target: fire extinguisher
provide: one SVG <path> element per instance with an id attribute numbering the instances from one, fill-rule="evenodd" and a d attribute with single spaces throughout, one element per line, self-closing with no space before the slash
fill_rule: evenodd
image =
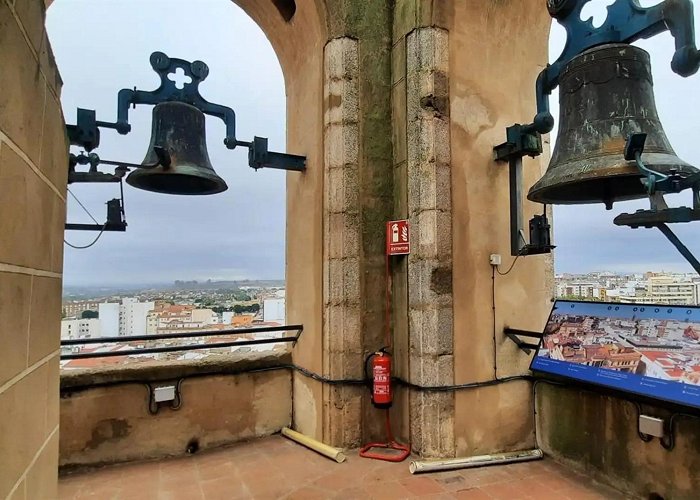
<path id="1" fill-rule="evenodd" d="M 385 409 L 390 408 L 392 404 L 391 379 L 391 356 L 383 349 L 369 355 L 366 361 L 370 364 L 371 377 L 366 377 L 371 380 L 371 400 L 375 407 Z M 367 369 L 367 362 L 365 366 Z"/>

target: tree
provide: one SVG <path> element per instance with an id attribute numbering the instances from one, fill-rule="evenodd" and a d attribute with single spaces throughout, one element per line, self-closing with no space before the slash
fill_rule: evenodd
<path id="1" fill-rule="evenodd" d="M 97 311 L 87 310 L 86 310 L 82 312 L 81 317 L 83 319 L 97 319 L 99 315 Z"/>

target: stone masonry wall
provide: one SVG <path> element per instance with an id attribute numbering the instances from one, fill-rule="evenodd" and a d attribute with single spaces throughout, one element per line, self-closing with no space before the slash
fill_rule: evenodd
<path id="1" fill-rule="evenodd" d="M 67 164 L 67 143 L 60 103 L 61 80 L 56 68 L 44 27 L 45 6 L 42 0 L 0 0 L 0 153 L 0 328 L 1 351 L 0 372 L 0 498 L 33 499 L 55 498 L 58 455 L 58 406 L 60 321 Z"/>

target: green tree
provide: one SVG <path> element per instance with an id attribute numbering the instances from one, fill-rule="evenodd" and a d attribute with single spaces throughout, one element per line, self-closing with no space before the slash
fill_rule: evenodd
<path id="1" fill-rule="evenodd" d="M 81 317 L 83 319 L 97 319 L 99 315 L 97 311 L 87 310 L 86 310 L 82 312 Z"/>

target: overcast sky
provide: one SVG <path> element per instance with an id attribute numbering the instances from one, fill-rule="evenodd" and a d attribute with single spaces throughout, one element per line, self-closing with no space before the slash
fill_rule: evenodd
<path id="1" fill-rule="evenodd" d="M 285 150 L 285 96 L 282 72 L 270 44 L 256 24 L 229 0 L 100 0 L 97 14 L 94 0 L 56 0 L 47 14 L 47 28 L 64 83 L 62 98 L 67 123 L 74 123 L 77 106 L 97 110 L 97 120 L 114 121 L 116 117 L 116 95 L 120 88 L 156 89 L 159 79 L 148 63 L 151 52 L 157 51 L 188 60 L 203 59 L 211 69 L 208 79 L 199 87 L 206 100 L 235 108 L 237 116 L 237 133 L 240 139 L 249 140 L 255 135 L 269 138 L 272 150 Z M 273 170 L 254 171 L 247 166 L 246 150 L 228 151 L 223 145 L 224 123 L 207 117 L 208 151 L 217 173 L 227 181 L 229 189 L 220 195 L 196 197 L 169 196 L 142 191 L 125 185 L 127 232 L 104 234 L 97 244 L 86 250 L 65 249 L 65 285 L 116 285 L 172 282 L 177 279 L 275 279 L 284 278 L 285 200 L 285 172 Z M 619 203 L 611 213 L 592 205 L 555 207 L 556 268 L 558 272 L 674 270 L 692 270 L 658 231 L 614 227 L 612 220 L 616 214 L 646 207 L 642 202 Z M 700 140 L 700 74 L 684 80 L 671 72 L 669 66 L 673 51 L 673 39 L 667 34 L 638 44 L 651 53 L 658 110 L 665 129 L 678 155 L 691 164 L 700 165 L 700 153 L 696 145 Z M 151 106 L 140 106 L 130 112 L 132 132 L 124 137 L 105 129 L 98 152 L 103 159 L 142 162 L 150 136 Z M 106 217 L 105 201 L 118 196 L 117 185 L 73 185 L 69 188 L 101 223 Z M 700 252 L 699 226 L 690 224 L 673 227 L 691 249 Z M 564 31 L 555 25 L 551 40 L 551 61 L 555 60 L 564 45 Z M 69 195 L 68 222 L 92 222 Z M 71 243 L 82 246 L 93 240 L 97 233 L 68 231 L 65 238 Z M 592 0 L 589 11 L 599 16 L 613 0 Z M 671 199 L 676 203 L 690 204 L 688 194 Z M 696 32 L 700 32 L 700 13 L 695 12 Z M 660 2 L 642 1 L 645 6 Z M 557 117 L 556 94 L 553 112 Z"/>

